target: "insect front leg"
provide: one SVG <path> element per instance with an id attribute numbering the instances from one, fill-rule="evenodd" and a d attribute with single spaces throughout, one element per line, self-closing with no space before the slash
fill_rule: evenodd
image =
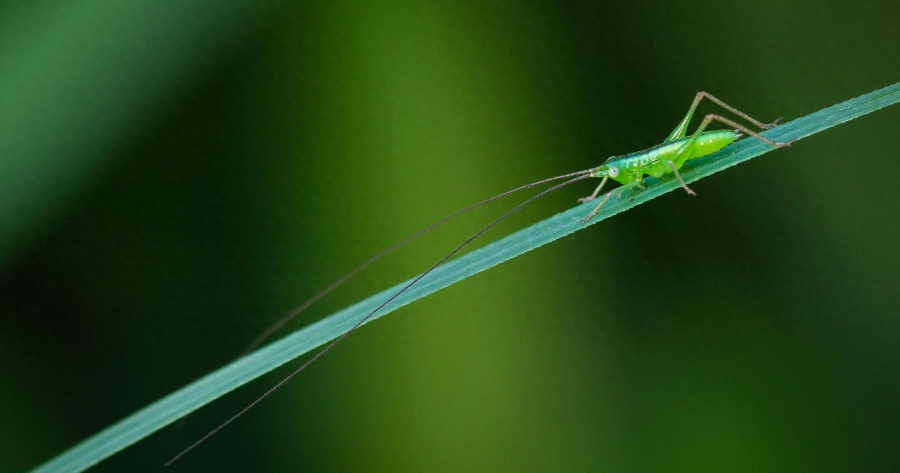
<path id="1" fill-rule="evenodd" d="M 587 197 L 579 198 L 578 201 L 580 203 L 588 202 L 595 199 L 599 194 L 601 190 L 604 186 L 608 180 L 608 176 L 604 176 L 601 182 L 595 190 L 591 195 Z"/>
<path id="2" fill-rule="evenodd" d="M 591 220 L 592 217 L 598 213 L 600 209 L 606 201 L 610 198 L 612 194 L 616 192 L 616 190 L 608 192 L 589 214 L 581 219 L 581 223 L 586 223 Z"/>
<path id="3" fill-rule="evenodd" d="M 595 207 L 588 215 L 581 219 L 581 223 L 586 223 L 592 219 L 599 211 L 604 204 L 613 194 L 618 192 L 617 198 L 620 198 L 622 193 L 626 190 L 635 186 L 639 182 L 633 181 L 609 192 L 605 194 L 601 200 Z"/>

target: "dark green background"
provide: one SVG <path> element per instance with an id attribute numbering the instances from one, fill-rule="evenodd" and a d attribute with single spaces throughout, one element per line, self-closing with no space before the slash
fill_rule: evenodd
<path id="1" fill-rule="evenodd" d="M 607 157 L 656 145 L 676 126 L 697 90 L 707 90 L 763 121 L 801 116 L 900 80 L 900 5 L 895 1 L 662 2 L 410 1 L 352 2 L 5 0 L 0 12 L 0 471 L 26 471 L 123 417 L 229 361 L 266 326 L 361 260 L 452 211 L 516 185 L 597 165 Z M 507 471 L 862 472 L 900 469 L 900 195 L 899 108 L 893 106 L 696 183 L 697 199 L 678 191 L 453 286 L 365 327 L 260 406 L 167 471 Z M 292 323 L 294 330 L 424 269 L 471 233 L 522 199 L 519 195 L 474 211 L 381 262 Z M 291 369 L 283 367 L 100 464 L 94 471 L 162 471 L 161 463 L 262 393 Z M 593 181 L 570 187 L 532 205 L 483 237 L 482 244 L 568 207 L 592 189 Z"/>

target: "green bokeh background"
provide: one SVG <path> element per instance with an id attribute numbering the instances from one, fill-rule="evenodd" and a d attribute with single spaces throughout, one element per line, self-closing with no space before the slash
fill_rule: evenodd
<path id="1" fill-rule="evenodd" d="M 675 127 L 697 90 L 707 90 L 760 119 L 795 118 L 900 80 L 900 5 L 895 1 L 616 2 L 217 1 L 5 0 L 0 12 L 0 471 L 26 471 L 132 412 L 228 362 L 265 327 L 363 259 L 458 208 L 533 180 L 595 166 L 607 157 L 655 145 Z M 900 469 L 900 233 L 897 136 L 900 108 L 893 106 L 695 184 L 697 199 L 675 192 L 430 296 L 360 330 L 260 406 L 167 471 L 496 471 L 835 472 L 888 471 Z M 521 195 L 474 210 L 371 268 L 290 325 L 294 330 L 424 269 L 469 235 L 520 200 Z M 165 460 L 251 401 L 291 369 L 286 366 L 105 461 L 92 471 L 160 471 Z M 594 185 L 584 182 L 537 202 L 487 234 L 482 244 L 570 206 Z"/>

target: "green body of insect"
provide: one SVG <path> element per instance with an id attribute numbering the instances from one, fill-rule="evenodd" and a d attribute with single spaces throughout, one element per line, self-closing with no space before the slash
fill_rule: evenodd
<path id="1" fill-rule="evenodd" d="M 687 126 L 701 99 L 707 98 L 730 111 L 746 119 L 763 130 L 776 126 L 778 120 L 770 124 L 763 124 L 705 92 L 699 92 L 685 117 L 663 143 L 642 151 L 632 153 L 627 155 L 610 157 L 600 166 L 591 170 L 591 177 L 604 178 L 592 195 L 578 200 L 585 203 L 596 198 L 609 178 L 624 184 L 617 192 L 636 186 L 644 189 L 643 180 L 645 175 L 659 177 L 666 173 L 673 172 L 686 192 L 692 195 L 696 195 L 686 184 L 678 171 L 687 160 L 707 155 L 728 145 L 740 138 L 740 131 L 775 147 L 788 146 L 792 141 L 778 142 L 766 138 L 738 123 L 714 114 L 708 114 L 693 135 L 686 137 Z M 705 128 L 715 119 L 736 129 L 704 132 Z M 596 214 L 608 198 L 616 191 L 608 192 L 594 210 L 581 221 L 586 222 Z"/>
<path id="2" fill-rule="evenodd" d="M 730 130 L 721 130 L 702 133 L 696 143 L 688 149 L 682 150 L 689 138 L 683 138 L 657 145 L 646 150 L 632 153 L 627 155 L 610 157 L 603 165 L 596 169 L 597 174 L 604 172 L 611 178 L 623 184 L 628 184 L 642 179 L 644 175 L 659 177 L 665 173 L 673 172 L 668 161 L 672 161 L 678 169 L 687 160 L 714 152 L 737 140 L 737 134 Z"/>

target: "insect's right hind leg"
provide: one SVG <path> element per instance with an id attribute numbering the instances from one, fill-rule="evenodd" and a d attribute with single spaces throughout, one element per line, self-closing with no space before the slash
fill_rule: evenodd
<path id="1" fill-rule="evenodd" d="M 696 101 L 698 101 L 704 97 L 712 101 L 718 105 L 743 118 L 760 128 L 764 130 L 774 128 L 783 117 L 780 117 L 771 123 L 765 124 L 757 120 L 729 105 L 705 91 L 698 92 Z"/>
<path id="2" fill-rule="evenodd" d="M 723 108 L 745 119 L 754 125 L 764 130 L 774 128 L 783 117 L 780 117 L 771 123 L 765 124 L 755 119 L 735 108 L 729 105 L 705 91 L 702 91 L 697 93 L 688 112 L 684 118 L 668 137 L 664 142 L 668 142 L 685 137 L 689 122 L 698 105 L 703 98 L 707 98 Z"/>
<path id="3" fill-rule="evenodd" d="M 678 152 L 672 160 L 676 169 L 680 168 L 687 159 L 696 143 L 698 139 L 709 124 L 713 121 L 718 121 L 738 130 L 750 136 L 774 147 L 781 147 L 788 146 L 796 140 L 778 141 L 762 136 L 746 127 L 733 121 L 715 114 L 707 114 L 706 116 L 689 140 L 685 144 L 680 147 Z"/>

